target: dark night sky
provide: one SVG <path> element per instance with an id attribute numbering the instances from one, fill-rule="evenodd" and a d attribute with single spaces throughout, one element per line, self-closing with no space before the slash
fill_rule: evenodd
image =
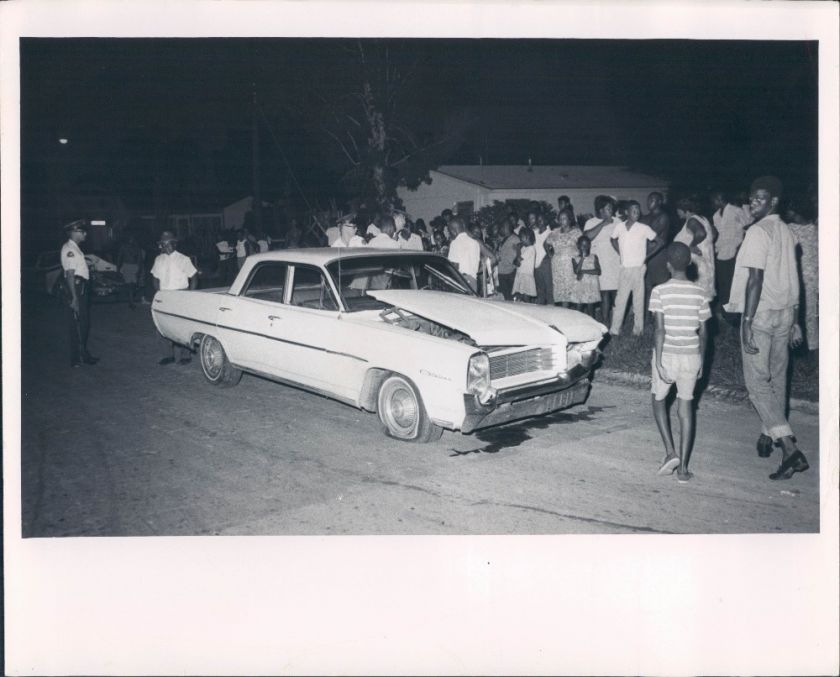
<path id="1" fill-rule="evenodd" d="M 530 156 L 535 164 L 625 164 L 699 187 L 720 181 L 743 184 L 759 172 L 772 171 L 804 183 L 815 177 L 817 140 L 817 43 L 779 42 L 519 40 L 390 40 L 394 53 L 417 64 L 403 103 L 418 133 L 431 132 L 444 115 L 466 110 L 474 121 L 463 143 L 448 162 L 525 163 Z M 151 190 L 146 169 L 151 147 L 163 141 L 196 160 L 193 167 L 224 200 L 250 194 L 250 93 L 254 82 L 279 146 L 310 199 L 336 193 L 335 182 L 342 170 L 311 131 L 304 129 L 294 110 L 313 84 L 327 92 L 344 84 L 343 42 L 319 39 L 23 39 L 21 43 L 22 144 L 24 213 L 46 188 L 60 135 L 72 139 L 62 150 L 75 179 L 104 185 L 121 194 L 129 204 L 149 205 Z M 284 159 L 266 128 L 262 130 L 265 194 L 270 197 L 283 176 Z"/>

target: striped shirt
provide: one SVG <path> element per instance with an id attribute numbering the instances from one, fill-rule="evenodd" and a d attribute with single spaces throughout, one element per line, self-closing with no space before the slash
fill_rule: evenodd
<path id="1" fill-rule="evenodd" d="M 672 279 L 652 289 L 648 311 L 664 314 L 665 337 L 663 347 L 663 353 L 678 354 L 698 354 L 700 345 L 698 331 L 701 323 L 710 318 L 711 312 L 702 287 L 687 280 Z"/>

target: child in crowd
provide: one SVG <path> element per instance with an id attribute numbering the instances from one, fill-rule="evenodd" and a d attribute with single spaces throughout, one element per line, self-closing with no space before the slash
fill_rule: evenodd
<path id="1" fill-rule="evenodd" d="M 523 227 L 519 235 L 521 246 L 519 258 L 513 286 L 513 296 L 516 301 L 534 302 L 537 294 L 535 275 L 536 256 L 535 237 L 533 230 L 528 227 Z"/>
<path id="2" fill-rule="evenodd" d="M 585 235 L 581 235 L 577 241 L 578 256 L 572 258 L 572 264 L 575 277 L 575 282 L 572 289 L 572 299 L 579 309 L 594 318 L 595 314 L 595 307 L 601 300 L 599 278 L 601 272 L 600 263 L 597 255 L 591 254 L 591 239 Z"/>
<path id="3" fill-rule="evenodd" d="M 669 281 L 653 288 L 649 304 L 655 323 L 654 348 L 652 356 L 652 404 L 654 416 L 665 447 L 666 455 L 658 471 L 660 475 L 672 474 L 677 469 L 680 484 L 689 481 L 693 475 L 687 469 L 692 449 L 695 415 L 692 404 L 694 388 L 702 373 L 707 337 L 706 322 L 712 314 L 702 286 L 688 280 L 686 270 L 691 262 L 691 253 L 687 245 L 675 241 L 667 249 L 667 265 L 671 277 Z M 677 412 L 680 425 L 680 448 L 678 457 L 675 450 L 666 398 L 675 383 L 677 391 Z"/>

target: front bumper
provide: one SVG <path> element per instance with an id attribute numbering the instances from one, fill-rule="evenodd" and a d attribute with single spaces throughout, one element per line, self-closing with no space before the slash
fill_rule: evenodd
<path id="1" fill-rule="evenodd" d="M 590 382 L 587 377 L 591 369 L 591 362 L 587 361 L 587 365 L 579 364 L 566 374 L 548 381 L 499 391 L 494 401 L 486 405 L 482 405 L 474 394 L 464 394 L 465 417 L 461 427 L 462 433 L 469 433 L 478 429 L 509 422 L 515 420 L 545 414 L 584 402 L 589 394 Z"/>

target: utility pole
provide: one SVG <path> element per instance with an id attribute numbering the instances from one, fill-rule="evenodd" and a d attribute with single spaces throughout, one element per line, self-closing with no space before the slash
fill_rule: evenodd
<path id="1" fill-rule="evenodd" d="M 260 168 L 259 137 L 259 129 L 256 85 L 252 82 L 252 185 L 253 203 L 252 207 L 254 215 L 256 228 L 258 232 L 263 232 L 262 207 L 262 203 L 260 189 Z"/>

